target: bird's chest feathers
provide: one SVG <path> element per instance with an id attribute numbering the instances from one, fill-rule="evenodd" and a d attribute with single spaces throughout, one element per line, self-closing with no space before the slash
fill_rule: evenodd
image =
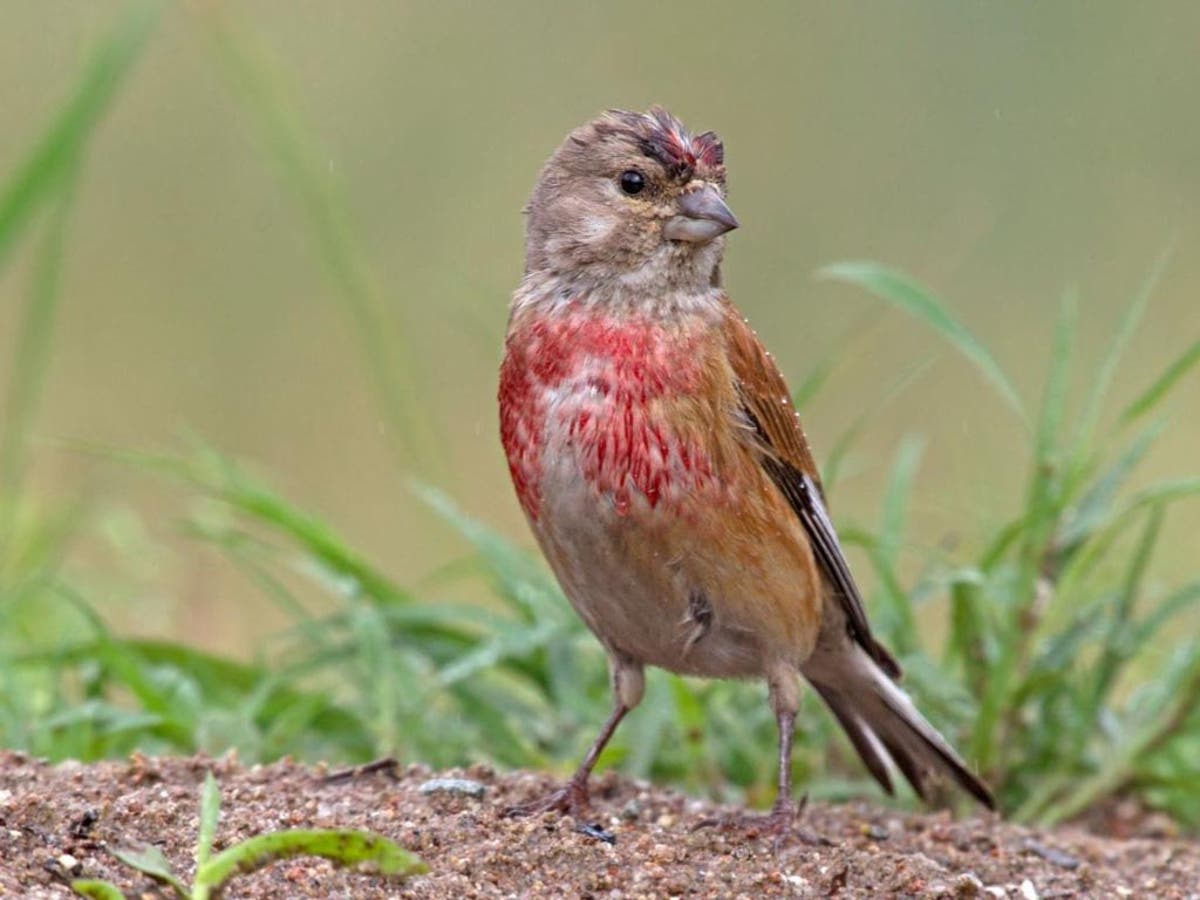
<path id="1" fill-rule="evenodd" d="M 711 396 L 713 335 L 702 322 L 671 326 L 648 319 L 620 320 L 595 312 L 568 312 L 515 327 L 509 337 L 500 388 L 502 436 L 517 492 L 527 513 L 536 520 L 544 505 L 569 496 L 597 500 L 619 515 L 672 507 L 681 499 L 704 491 L 715 483 L 711 437 L 720 398 Z"/>

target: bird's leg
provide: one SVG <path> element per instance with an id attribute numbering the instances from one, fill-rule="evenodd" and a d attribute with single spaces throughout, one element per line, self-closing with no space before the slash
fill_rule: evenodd
<path id="1" fill-rule="evenodd" d="M 588 779 L 600 754 L 629 709 L 618 699 L 607 721 L 578 768 L 564 786 L 544 797 L 529 803 L 507 808 L 505 816 L 516 817 L 530 815 L 548 811 L 555 811 L 579 818 L 589 810 L 590 802 Z"/>
<path id="2" fill-rule="evenodd" d="M 792 752 L 796 714 L 795 710 L 776 707 L 776 721 L 779 734 L 778 749 L 778 764 L 777 795 L 768 819 L 768 829 L 778 839 L 789 831 L 796 817 L 798 810 L 795 802 L 792 797 Z"/>
<path id="3" fill-rule="evenodd" d="M 777 795 L 770 814 L 766 818 L 764 832 L 773 837 L 773 843 L 776 850 L 788 838 L 795 837 L 804 843 L 816 846 L 830 846 L 834 842 L 805 828 L 796 828 L 796 820 L 806 805 L 806 796 L 797 804 L 792 795 L 792 754 L 795 724 L 798 707 L 798 692 L 794 676 L 784 681 L 771 680 L 771 703 L 775 712 L 779 737 Z"/>
<path id="4" fill-rule="evenodd" d="M 641 666 L 627 659 L 614 657 L 611 661 L 612 677 L 614 692 L 614 705 L 609 717 L 576 771 L 563 787 L 540 799 L 506 809 L 504 816 L 515 817 L 531 815 L 549 811 L 556 811 L 580 820 L 590 809 L 588 780 L 599 756 L 624 717 L 641 699 L 644 689 L 644 675 Z"/>
<path id="5" fill-rule="evenodd" d="M 778 731 L 778 756 L 777 795 L 770 814 L 756 822 L 751 821 L 746 824 L 759 825 L 756 829 L 772 836 L 776 845 L 790 834 L 798 810 L 792 798 L 792 775 L 791 768 L 794 731 L 799 699 L 797 679 L 794 671 L 775 672 L 769 679 L 769 690 L 770 702 L 775 715 Z"/>
<path id="6" fill-rule="evenodd" d="M 730 817 L 706 819 L 697 824 L 692 830 L 711 826 L 744 830 L 751 836 L 767 836 L 772 838 L 776 850 L 787 838 L 796 837 L 807 843 L 828 844 L 826 840 L 802 830 L 794 830 L 795 821 L 805 802 L 798 804 L 792 798 L 792 778 L 791 767 L 794 731 L 799 699 L 796 675 L 792 670 L 782 670 L 769 676 L 770 702 L 775 714 L 779 734 L 778 745 L 778 762 L 777 795 L 770 813 L 766 815 L 756 814 L 742 814 Z"/>

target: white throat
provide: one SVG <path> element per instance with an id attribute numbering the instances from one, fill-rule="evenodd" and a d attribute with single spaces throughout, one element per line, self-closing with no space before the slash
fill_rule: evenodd
<path id="1" fill-rule="evenodd" d="M 636 269 L 622 269 L 606 266 L 587 266 L 569 273 L 548 268 L 527 272 L 513 297 L 512 310 L 514 315 L 532 307 L 548 313 L 566 305 L 603 308 L 624 312 L 638 312 L 653 318 L 664 318 L 679 314 L 719 312 L 725 291 L 714 283 L 714 275 L 722 254 L 723 241 L 718 240 L 699 247 L 666 242 L 649 259 Z"/>

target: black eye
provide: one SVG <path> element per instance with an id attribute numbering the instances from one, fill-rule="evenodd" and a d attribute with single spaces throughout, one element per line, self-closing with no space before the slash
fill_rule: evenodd
<path id="1" fill-rule="evenodd" d="M 620 176 L 619 183 L 622 191 L 626 194 L 631 196 L 639 193 L 645 188 L 645 180 L 643 175 L 639 171 L 630 169 L 624 172 Z"/>

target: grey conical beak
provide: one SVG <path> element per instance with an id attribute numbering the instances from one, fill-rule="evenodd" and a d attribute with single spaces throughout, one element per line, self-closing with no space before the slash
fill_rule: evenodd
<path id="1" fill-rule="evenodd" d="M 685 194 L 678 203 L 679 214 L 668 220 L 663 229 L 664 237 L 670 240 L 704 243 L 738 227 L 739 223 L 715 185 L 707 184 L 699 189 Z"/>

